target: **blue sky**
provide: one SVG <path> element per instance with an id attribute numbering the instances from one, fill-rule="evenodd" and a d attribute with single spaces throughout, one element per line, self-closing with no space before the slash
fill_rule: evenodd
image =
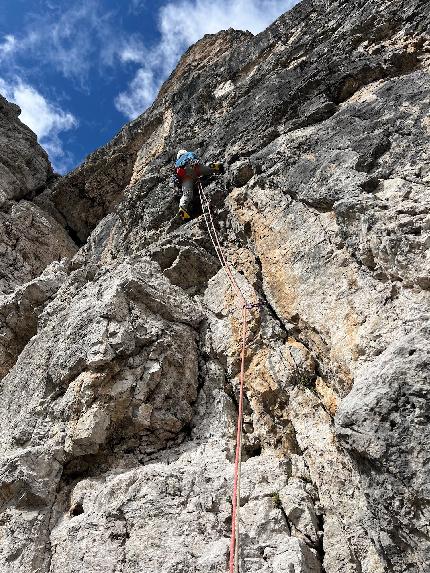
<path id="1" fill-rule="evenodd" d="M 88 154 L 111 139 L 127 121 L 136 117 L 152 103 L 161 84 L 175 66 L 182 53 L 203 35 L 231 27 L 258 33 L 298 1 L 296 0 L 22 0 L 0 0 L 0 93 L 22 107 L 21 119 L 37 133 L 39 141 L 48 152 L 55 169 L 63 174 L 83 161 Z"/>

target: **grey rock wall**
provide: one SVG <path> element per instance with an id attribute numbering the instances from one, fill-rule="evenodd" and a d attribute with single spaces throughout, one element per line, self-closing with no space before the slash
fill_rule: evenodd
<path id="1" fill-rule="evenodd" d="M 0 172 L 0 203 L 4 203 L 5 199 L 18 199 L 33 191 L 44 187 L 48 178 L 52 175 L 52 169 L 45 151 L 38 145 L 36 136 L 28 127 L 19 121 L 18 117 L 21 112 L 20 108 L 15 104 L 8 102 L 4 97 L 0 96 L 0 149 L 1 153 Z"/>
<path id="2" fill-rule="evenodd" d="M 38 195 L 44 190 L 53 178 L 52 169 L 46 153 L 38 144 L 35 134 L 19 120 L 20 108 L 0 97 L 0 372 L 0 379 L 8 372 L 27 343 L 36 332 L 38 313 L 56 292 L 67 274 L 61 261 L 70 257 L 76 252 L 76 246 L 62 225 L 48 212 L 37 204 Z"/>
<path id="3" fill-rule="evenodd" d="M 1 399 L 0 570 L 7 572 L 120 572 L 207 573 L 227 570 L 241 331 L 241 309 L 219 264 L 201 215 L 184 225 L 176 217 L 178 198 L 167 185 L 177 148 L 193 148 L 205 159 L 225 158 L 228 174 L 206 186 L 225 253 L 248 300 L 260 303 L 248 315 L 244 432 L 240 519 L 240 570 L 255 573 L 425 573 L 429 570 L 428 414 L 429 362 L 429 199 L 430 8 L 426 1 L 303 1 L 258 36 L 230 30 L 204 38 L 186 52 L 152 106 L 72 173 L 38 190 L 7 197 L 4 229 L 22 211 L 33 213 L 27 227 L 40 238 L 37 261 L 32 262 L 30 246 L 17 240 L 10 247 L 10 257 L 24 250 L 28 267 L 5 265 L 0 312 Z M 78 251 L 68 233 L 83 243 Z"/>
<path id="4" fill-rule="evenodd" d="M 19 120 L 20 109 L 17 105 L 7 102 L 0 94 L 0 278 L 0 294 L 12 294 L 15 288 L 39 276 L 50 263 L 65 257 L 70 257 L 76 250 L 74 243 L 66 232 L 49 213 L 39 207 L 34 201 L 54 177 L 46 152 L 38 145 L 36 135 Z"/>

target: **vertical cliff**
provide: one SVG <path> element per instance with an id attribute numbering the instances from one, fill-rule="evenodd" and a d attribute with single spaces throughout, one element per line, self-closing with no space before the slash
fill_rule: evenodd
<path id="1" fill-rule="evenodd" d="M 1 145 L 7 150 L 0 162 L 1 271 L 0 320 L 0 425 L 2 468 L 0 484 L 0 571 L 27 573 L 122 572 L 205 573 L 226 571 L 230 526 L 232 471 L 238 387 L 241 311 L 217 259 L 201 215 L 183 225 L 176 216 L 179 199 L 167 185 L 177 148 L 194 149 L 204 160 L 225 159 L 227 174 L 206 186 L 223 246 L 245 296 L 261 303 L 249 316 L 241 501 L 241 570 L 250 573 L 426 573 L 430 566 L 429 418 L 429 346 L 430 10 L 427 0 L 305 0 L 259 35 L 231 30 L 204 37 L 187 51 L 149 109 L 69 175 L 54 180 L 45 154 L 17 117 L 18 110 L 3 100 L 0 104 Z"/>

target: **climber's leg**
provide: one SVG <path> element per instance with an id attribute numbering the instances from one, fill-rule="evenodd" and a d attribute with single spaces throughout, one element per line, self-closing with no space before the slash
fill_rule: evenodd
<path id="1" fill-rule="evenodd" d="M 182 183 L 182 194 L 179 205 L 180 210 L 179 214 L 181 218 L 186 219 L 190 218 L 190 213 L 192 205 L 194 194 L 193 188 L 194 184 L 193 178 L 187 176 Z"/>

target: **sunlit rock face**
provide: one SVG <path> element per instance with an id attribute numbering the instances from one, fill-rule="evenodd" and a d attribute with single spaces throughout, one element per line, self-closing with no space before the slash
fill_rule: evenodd
<path id="1" fill-rule="evenodd" d="M 1 572 L 44 573 L 113 572 L 214 573 L 227 570 L 241 338 L 241 306 L 220 265 L 201 215 L 183 225 L 176 216 L 179 199 L 168 185 L 177 148 L 193 149 L 205 160 L 224 159 L 227 173 L 206 186 L 219 236 L 239 286 L 248 300 L 260 303 L 248 312 L 240 523 L 240 570 L 249 573 L 424 573 L 430 570 L 429 413 L 429 261 L 430 7 L 425 0 L 303 1 L 259 35 L 229 30 L 205 37 L 185 53 L 152 107 L 66 177 L 53 179 L 46 156 L 17 115 L 19 110 L 2 100 L 0 134 L 14 160 L 1 162 L 0 297 Z"/>
<path id="2" fill-rule="evenodd" d="M 55 179 L 46 153 L 37 142 L 36 135 L 19 120 L 20 109 L 17 105 L 7 102 L 0 94 L 0 274 L 0 294 L 11 294 L 15 288 L 39 276 L 50 263 L 59 259 L 72 256 L 76 250 L 74 243 L 56 219 L 38 205 L 36 197 Z"/>
<path id="3" fill-rule="evenodd" d="M 0 379 L 8 372 L 29 340 L 37 332 L 37 319 L 39 312 L 56 292 L 67 274 L 60 260 L 72 257 L 78 249 L 65 228 L 65 220 L 61 225 L 53 210 L 48 212 L 38 204 L 40 196 L 55 179 L 46 152 L 38 145 L 36 135 L 19 120 L 20 109 L 17 105 L 7 102 L 0 94 Z"/>

